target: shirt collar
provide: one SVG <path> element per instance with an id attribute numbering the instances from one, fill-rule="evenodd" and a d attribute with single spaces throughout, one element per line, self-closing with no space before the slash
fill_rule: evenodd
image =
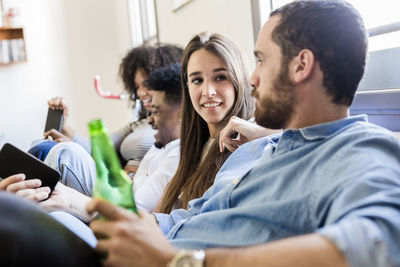
<path id="1" fill-rule="evenodd" d="M 170 142 L 163 147 L 163 149 L 167 149 L 166 150 L 172 147 L 176 147 L 175 146 L 180 144 L 180 138 L 178 138 Z"/>
<path id="2" fill-rule="evenodd" d="M 368 120 L 367 115 L 355 115 L 357 116 L 352 116 L 342 119 L 330 122 L 311 126 L 297 130 L 295 131 L 299 131 L 303 138 L 307 140 L 313 140 L 317 139 L 326 138 L 347 126 L 355 122 L 367 122 Z M 287 131 L 293 131 L 292 129 Z"/>

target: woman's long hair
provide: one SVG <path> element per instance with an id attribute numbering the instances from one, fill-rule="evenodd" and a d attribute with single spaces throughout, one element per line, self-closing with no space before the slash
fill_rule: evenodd
<path id="1" fill-rule="evenodd" d="M 205 120 L 195 111 L 190 98 L 187 82 L 188 82 L 187 69 L 189 60 L 192 54 L 198 50 L 203 49 L 214 54 L 220 58 L 226 63 L 231 80 L 236 91 L 236 100 L 234 106 L 219 125 L 217 133 L 224 127 L 232 116 L 237 116 L 244 119 L 248 119 L 253 115 L 254 107 L 254 103 L 250 94 L 251 90 L 246 59 L 237 45 L 229 39 L 219 34 L 214 34 L 210 35 L 204 32 L 193 37 L 185 48 L 182 61 L 182 69 L 181 76 L 183 92 L 182 105 L 182 111 L 180 159 L 179 165 L 176 173 L 167 186 L 157 210 L 164 213 L 169 213 L 173 208 L 178 199 L 181 204 L 179 208 L 186 208 L 189 201 L 195 198 L 201 197 L 208 188 L 213 184 L 216 174 L 231 153 L 227 150 L 220 154 L 217 140 L 211 146 L 203 161 L 201 159 L 204 146 L 210 137 L 209 129 Z"/>

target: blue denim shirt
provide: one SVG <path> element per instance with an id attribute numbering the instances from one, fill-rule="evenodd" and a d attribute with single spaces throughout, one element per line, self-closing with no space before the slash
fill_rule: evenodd
<path id="1" fill-rule="evenodd" d="M 389 266 L 398 266 L 400 262 L 400 148 L 399 141 L 386 130 L 367 122 L 367 117 L 362 115 L 297 130 L 287 130 L 279 135 L 258 139 L 241 146 L 227 160 L 216 176 L 213 186 L 201 198 L 190 201 L 188 210 L 176 210 L 169 214 L 156 214 L 160 226 L 175 247 L 192 249 L 254 245 L 288 237 L 316 232 L 327 237 L 343 252 L 350 266 L 370 267 Z"/>

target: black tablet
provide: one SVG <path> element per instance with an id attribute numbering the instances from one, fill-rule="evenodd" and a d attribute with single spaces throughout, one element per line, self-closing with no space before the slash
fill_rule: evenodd
<path id="1" fill-rule="evenodd" d="M 0 151 L 0 177 L 4 179 L 12 175 L 22 173 L 26 175 L 26 179 L 32 179 L 36 178 L 42 180 L 42 186 L 49 186 L 52 192 L 57 183 L 60 179 L 61 174 L 56 170 L 50 167 L 38 159 L 31 155 L 6 142 Z"/>

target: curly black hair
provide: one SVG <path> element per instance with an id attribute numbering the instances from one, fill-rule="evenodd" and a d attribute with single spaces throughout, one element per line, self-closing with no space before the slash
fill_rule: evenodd
<path id="1" fill-rule="evenodd" d="M 124 84 L 125 89 L 130 93 L 131 93 L 135 101 L 137 98 L 136 89 L 134 79 L 136 73 L 138 69 L 143 69 L 146 75 L 150 73 L 154 70 L 172 63 L 177 63 L 181 61 L 183 50 L 182 48 L 175 45 L 167 44 L 157 44 L 154 46 L 141 46 L 131 49 L 128 53 L 123 59 L 120 65 L 119 70 L 119 75 Z"/>
<path id="2" fill-rule="evenodd" d="M 165 91 L 165 98 L 168 103 L 172 105 L 180 104 L 182 99 L 182 89 L 180 76 L 181 74 L 181 63 L 176 63 L 160 68 L 159 68 L 150 73 L 146 82 L 147 86 L 148 86 L 149 90 L 160 91 Z"/>

